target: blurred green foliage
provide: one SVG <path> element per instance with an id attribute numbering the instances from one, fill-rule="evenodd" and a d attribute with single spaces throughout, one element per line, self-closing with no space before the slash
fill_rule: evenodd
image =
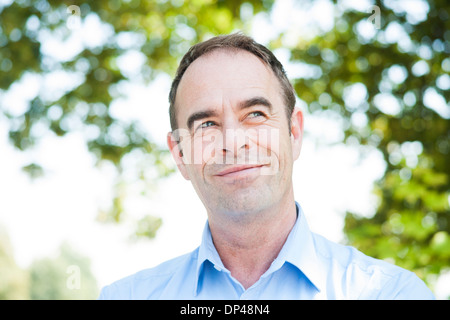
<path id="1" fill-rule="evenodd" d="M 75 251 L 67 244 L 63 244 L 57 257 L 55 258 L 44 258 L 33 262 L 30 268 L 30 298 L 34 300 L 63 300 L 96 299 L 98 296 L 98 290 L 97 283 L 94 276 L 90 270 L 90 260 Z"/>
<path id="2" fill-rule="evenodd" d="M 127 195 L 127 185 L 139 180 L 142 184 L 141 193 L 146 195 L 152 188 L 156 179 L 173 173 L 175 169 L 167 149 L 155 144 L 142 124 L 117 118 L 111 114 L 110 107 L 113 100 L 122 98 L 125 84 L 138 80 L 142 83 L 149 83 L 161 72 L 174 74 L 178 61 L 191 45 L 209 36 L 221 33 L 228 33 L 237 28 L 243 28 L 245 23 L 240 17 L 241 4 L 245 1 L 227 1 L 207 0 L 185 1 L 180 0 L 164 1 L 117 0 L 109 1 L 45 1 L 18 0 L 0 7 L 0 95 L 31 74 L 38 75 L 41 82 L 47 74 L 63 71 L 75 79 L 73 84 L 66 84 L 66 91 L 59 93 L 39 92 L 29 100 L 28 107 L 22 111 L 0 105 L 0 113 L 7 117 L 10 123 L 9 139 L 16 148 L 24 151 L 32 149 L 46 133 L 51 132 L 59 137 L 74 131 L 85 132 L 87 148 L 97 157 L 99 164 L 104 161 L 112 162 L 117 170 L 118 176 L 114 190 L 114 197 L 109 208 L 100 208 L 97 220 L 108 222 L 122 222 L 126 216 L 124 206 Z M 100 18 L 102 30 L 97 30 L 105 39 L 94 44 L 86 44 L 70 57 L 57 57 L 45 48 L 45 41 L 53 39 L 69 45 L 76 17 L 68 8 L 72 5 L 77 5 L 80 11 L 80 23 Z M 138 76 L 129 74 L 118 67 L 118 61 L 128 53 L 138 51 L 145 55 L 145 61 Z M 137 222 L 138 228 L 134 237 L 153 237 L 161 222 L 149 214 Z M 128 155 L 137 158 L 141 158 L 133 181 L 126 180 L 122 174 L 124 168 L 123 159 Z M 22 169 L 33 179 L 46 174 L 40 164 L 32 162 Z M 254 13 L 270 9 L 271 1 L 247 1 Z"/>
<path id="3" fill-rule="evenodd" d="M 14 261 L 14 257 L 12 248 L 7 235 L 5 229 L 0 227 L 0 300 L 32 299 L 35 300 L 65 300 L 88 299 L 97 299 L 99 290 L 96 281 L 91 271 L 89 259 L 81 255 L 75 251 L 66 243 L 62 244 L 58 253 L 55 257 L 35 260 L 28 269 L 21 269 Z"/>
<path id="4" fill-rule="evenodd" d="M 347 28 L 335 29 L 326 35 L 328 40 L 318 39 L 316 46 L 322 51 L 327 48 L 336 52 L 339 62 L 327 63 L 321 81 L 325 82 L 324 91 L 331 95 L 331 106 L 349 120 L 345 140 L 354 139 L 362 145 L 374 146 L 382 153 L 387 165 L 384 177 L 376 183 L 375 190 L 380 202 L 375 215 L 369 218 L 362 218 L 356 213 L 348 213 L 346 217 L 345 232 L 350 243 L 369 255 L 390 260 L 401 266 L 414 271 L 431 285 L 436 275 L 450 268 L 450 163 L 449 159 L 450 145 L 449 69 L 450 37 L 449 3 L 445 1 L 427 1 L 428 11 L 425 20 L 417 21 L 408 16 L 406 8 L 402 14 L 391 2 L 381 2 L 382 26 L 372 37 L 363 37 L 358 30 L 358 23 L 367 15 L 354 12 L 346 14 Z M 349 107 L 345 100 L 346 88 L 360 82 L 366 89 L 366 96 L 363 103 Z M 304 87 L 304 82 L 300 80 L 298 89 L 301 97 L 302 88 L 309 91 L 314 98 L 309 102 L 318 101 L 320 94 Z M 395 40 L 389 40 L 389 32 L 394 32 L 394 26 L 405 33 Z M 365 125 L 352 121 L 356 113 L 368 118 Z M 390 104 L 399 106 L 394 112 L 386 111 Z M 342 90 L 333 90 L 338 81 L 343 82 Z M 430 101 L 431 93 L 436 94 L 436 100 Z M 385 100 L 380 99 L 381 95 L 390 98 Z M 359 43 L 349 44 L 357 38 Z M 442 109 L 437 108 L 443 99 Z M 446 78 L 446 84 L 441 83 Z"/>
<path id="5" fill-rule="evenodd" d="M 29 275 L 18 267 L 14 260 L 13 251 L 10 241 L 5 229 L 0 224 L 0 296 L 0 300 L 13 299 L 25 299 L 29 298 Z"/>
<path id="6" fill-rule="evenodd" d="M 365 12 L 342 7 L 337 1 L 337 11 L 334 27 L 306 42 L 302 39 L 290 48 L 292 61 L 302 62 L 319 68 L 314 77 L 296 79 L 295 88 L 300 98 L 305 101 L 312 113 L 332 113 L 343 120 L 345 135 L 342 142 L 360 146 L 363 155 L 365 148 L 377 148 L 382 154 L 386 163 L 385 175 L 375 184 L 374 193 L 379 197 L 379 205 L 373 217 L 363 217 L 356 212 L 348 212 L 345 219 L 345 232 L 348 242 L 370 256 L 388 260 L 414 271 L 431 286 L 439 273 L 449 270 L 450 264 L 450 107 L 449 103 L 450 76 L 450 4 L 444 0 L 424 1 L 413 3 L 387 1 L 375 2 L 379 9 L 381 21 L 379 29 L 367 20 L 375 11 L 371 11 L 369 6 Z M 422 3 L 422 18 L 413 15 Z"/>
<path id="7" fill-rule="evenodd" d="M 450 160 L 449 92 L 450 86 L 450 15 L 449 4 L 446 0 L 417 1 L 423 12 L 421 17 L 413 16 L 405 2 L 385 1 L 374 2 L 380 9 L 381 24 L 379 29 L 367 20 L 373 12 L 357 10 L 334 2 L 334 24 L 330 30 L 320 30 L 310 39 L 285 40 L 289 29 L 269 44 L 272 49 L 285 48 L 289 50 L 291 63 L 300 63 L 314 71 L 293 81 L 298 96 L 307 106 L 309 112 L 319 115 L 330 115 L 342 119 L 344 136 L 341 142 L 360 146 L 362 155 L 369 148 L 375 148 L 381 152 L 386 163 L 385 175 L 375 184 L 374 191 L 380 201 L 374 217 L 363 217 L 357 212 L 348 212 L 345 219 L 345 231 L 348 243 L 377 258 L 388 259 L 415 272 L 431 285 L 435 277 L 450 267 Z M 70 39 L 71 31 L 67 24 L 67 9 L 73 1 L 19 0 L 0 8 L 0 90 L 6 91 L 28 74 L 44 75 L 61 70 L 81 79 L 60 94 L 36 93 L 23 113 L 0 106 L 0 112 L 10 120 L 9 136 L 11 143 L 20 150 L 29 150 L 42 136 L 43 128 L 61 137 L 74 130 L 88 130 L 87 146 L 100 162 L 109 161 L 118 169 L 119 177 L 110 210 L 99 215 L 99 220 L 119 222 L 123 220 L 125 191 L 120 175 L 123 169 L 123 160 L 127 154 L 150 155 L 138 169 L 141 181 L 155 180 L 155 172 L 148 174 L 148 167 L 156 169 L 158 178 L 169 175 L 174 169 L 167 160 L 167 150 L 155 144 L 139 123 L 116 118 L 109 113 L 111 103 L 120 97 L 118 86 L 134 81 L 151 82 L 160 72 L 173 75 L 179 59 L 192 44 L 217 34 L 250 29 L 252 17 L 259 12 L 270 12 L 274 1 L 173 0 L 159 1 L 123 0 L 78 2 L 82 21 L 95 16 L 101 20 L 106 39 L 95 45 L 86 45 L 73 56 L 56 59 L 42 48 L 45 35 L 63 42 Z M 138 76 L 128 74 L 118 66 L 118 59 L 132 50 L 142 52 L 146 58 Z M 149 215 L 137 222 L 136 236 L 153 237 L 162 221 Z M 23 169 L 38 178 L 43 173 L 38 164 L 32 163 Z M 297 5 L 307 8 L 314 4 L 310 1 L 296 1 Z M 252 14 L 242 14 L 243 8 Z M 132 40 L 124 43 L 124 37 Z"/>

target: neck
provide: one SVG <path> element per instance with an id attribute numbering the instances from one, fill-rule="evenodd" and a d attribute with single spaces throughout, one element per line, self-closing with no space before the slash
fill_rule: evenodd
<path id="1" fill-rule="evenodd" d="M 288 198 L 283 200 L 271 207 L 259 212 L 257 218 L 256 216 L 248 221 L 237 221 L 220 219 L 218 222 L 210 213 L 209 223 L 214 244 L 225 267 L 230 271 L 232 276 L 242 284 L 246 289 L 253 285 L 270 266 L 273 261 L 277 257 L 287 238 L 296 220 L 296 209 L 293 193 L 291 193 Z"/>

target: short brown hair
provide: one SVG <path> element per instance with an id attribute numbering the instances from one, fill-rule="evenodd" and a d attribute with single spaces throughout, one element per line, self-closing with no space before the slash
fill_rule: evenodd
<path id="1" fill-rule="evenodd" d="M 280 82 L 287 113 L 289 127 L 290 125 L 290 118 L 295 106 L 295 95 L 294 90 L 286 75 L 286 73 L 282 65 L 270 50 L 264 46 L 254 41 L 252 38 L 240 33 L 234 33 L 234 34 L 218 36 L 192 46 L 183 57 L 177 70 L 176 75 L 173 81 L 169 95 L 169 101 L 170 105 L 169 110 L 172 132 L 178 128 L 176 116 L 176 112 L 175 103 L 177 90 L 180 82 L 186 70 L 196 59 L 205 54 L 220 49 L 244 50 L 253 54 L 262 60 L 266 65 L 270 66 L 275 75 Z"/>

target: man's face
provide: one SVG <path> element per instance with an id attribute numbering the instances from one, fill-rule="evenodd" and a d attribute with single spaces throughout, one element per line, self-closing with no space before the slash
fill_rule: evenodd
<path id="1" fill-rule="evenodd" d="M 291 135 L 289 131 L 289 123 L 280 84 L 270 68 L 252 54 L 241 50 L 233 52 L 217 50 L 199 58 L 191 64 L 184 74 L 177 91 L 176 104 L 178 128 L 177 132 L 181 137 L 181 142 L 177 144 L 170 133 L 168 139 L 169 147 L 183 176 L 191 181 L 197 193 L 209 212 L 223 214 L 235 219 L 264 210 L 283 200 L 288 192 L 292 191 L 292 175 L 293 161 L 299 157 L 302 134 L 302 113 L 296 108 L 291 119 Z"/>

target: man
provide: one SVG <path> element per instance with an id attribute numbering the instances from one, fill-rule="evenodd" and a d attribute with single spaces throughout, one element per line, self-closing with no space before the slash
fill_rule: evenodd
<path id="1" fill-rule="evenodd" d="M 385 262 L 368 257 L 353 248 L 333 243 L 309 231 L 301 206 L 294 199 L 292 177 L 293 163 L 299 157 L 303 133 L 303 118 L 301 110 L 295 107 L 295 95 L 281 64 L 268 49 L 241 33 L 213 38 L 192 47 L 182 59 L 169 95 L 172 132 L 168 136 L 168 146 L 183 177 L 190 180 L 206 209 L 208 218 L 201 245 L 195 251 L 118 281 L 102 289 L 100 299 L 433 299 L 433 295 L 420 279 L 412 273 Z"/>

